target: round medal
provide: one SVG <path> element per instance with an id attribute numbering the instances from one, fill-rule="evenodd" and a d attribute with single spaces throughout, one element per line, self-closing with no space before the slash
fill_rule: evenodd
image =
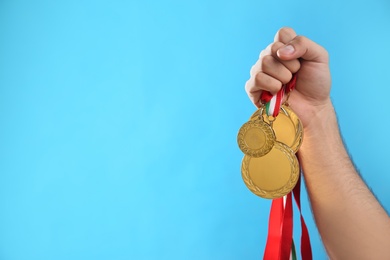
<path id="1" fill-rule="evenodd" d="M 269 152 L 272 148 L 274 144 L 276 138 L 274 133 L 270 125 L 263 121 L 262 118 L 248 121 L 240 128 L 237 138 L 238 145 L 242 152 L 247 155 L 253 157 L 259 157 L 263 156 Z"/>
<path id="2" fill-rule="evenodd" d="M 297 158 L 292 150 L 286 145 L 277 141 L 273 144 L 273 147 L 269 153 L 262 157 L 255 158 L 248 156 L 244 156 L 241 169 L 244 182 L 249 189 L 255 194 L 261 197 L 271 199 L 282 197 L 290 192 L 295 186 L 298 180 L 299 174 L 299 164 Z"/>
<path id="3" fill-rule="evenodd" d="M 297 115 L 294 113 L 290 107 L 283 105 L 279 114 L 272 123 L 272 127 L 276 136 L 276 140 L 285 144 L 291 148 L 296 154 L 302 142 L 303 136 L 303 127 L 301 122 Z M 250 120 L 257 120 L 259 116 L 260 111 L 258 110 L 251 116 Z M 267 115 L 263 114 L 263 120 L 268 123 L 270 123 Z"/>
<path id="4" fill-rule="evenodd" d="M 286 113 L 290 119 L 294 126 L 296 130 L 295 135 L 294 141 L 290 147 L 295 153 L 298 151 L 302 143 L 303 139 L 303 126 L 301 121 L 299 118 L 291 108 L 292 107 L 287 106 L 283 106 L 282 109 L 286 111 Z"/>

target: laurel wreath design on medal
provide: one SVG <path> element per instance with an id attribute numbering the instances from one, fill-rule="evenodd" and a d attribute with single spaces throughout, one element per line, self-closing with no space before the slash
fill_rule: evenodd
<path id="1" fill-rule="evenodd" d="M 299 149 L 303 141 L 303 126 L 301 121 L 297 115 L 295 113 L 289 106 L 283 105 L 282 108 L 284 110 L 286 114 L 291 120 L 295 126 L 296 128 L 296 135 L 294 143 L 290 148 L 296 153 Z"/>
<path id="2" fill-rule="evenodd" d="M 273 148 L 276 138 L 271 126 L 266 123 L 260 119 L 246 122 L 240 129 L 238 133 L 237 138 L 238 145 L 241 151 L 245 154 L 252 157 L 260 157 L 266 155 Z M 265 140 L 264 140 L 263 144 L 258 144 L 255 146 L 260 146 L 258 149 L 252 148 L 248 145 L 248 143 L 246 139 L 246 135 L 249 130 L 255 130 L 259 132 L 257 133 L 263 134 Z"/>
<path id="3" fill-rule="evenodd" d="M 250 120 L 254 120 L 259 118 L 260 111 L 258 110 L 257 110 L 251 115 Z"/>
<path id="4" fill-rule="evenodd" d="M 291 108 L 287 105 L 282 105 L 281 110 L 280 112 L 287 116 L 295 127 L 296 131 L 295 130 L 296 134 L 294 140 L 294 141 L 290 148 L 296 153 L 299 149 L 303 141 L 303 126 L 301 121 L 299 118 Z M 259 118 L 260 112 L 261 111 L 257 110 L 251 115 L 250 120 L 256 120 Z M 266 116 L 264 115 L 263 114 L 263 119 L 266 120 Z M 277 141 L 277 137 L 276 135 L 276 139 Z"/>
<path id="5" fill-rule="evenodd" d="M 242 163 L 242 167 L 241 169 L 242 173 L 242 177 L 244 182 L 250 191 L 259 196 L 263 198 L 272 199 L 278 198 L 282 197 L 292 191 L 296 184 L 299 178 L 299 164 L 297 158 L 292 150 L 288 146 L 284 144 L 279 142 L 275 142 L 274 148 L 279 150 L 287 157 L 291 167 L 291 171 L 290 178 L 284 186 L 279 189 L 271 191 L 264 190 L 254 184 L 249 174 L 249 163 L 252 158 L 249 156 L 244 156 Z"/>

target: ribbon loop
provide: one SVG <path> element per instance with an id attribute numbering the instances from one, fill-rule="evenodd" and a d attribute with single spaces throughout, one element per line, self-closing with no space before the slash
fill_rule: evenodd
<path id="1" fill-rule="evenodd" d="M 268 116 L 271 116 L 276 117 L 279 113 L 283 100 L 284 94 L 290 93 L 295 87 L 297 79 L 296 73 L 295 75 L 294 73 L 292 79 L 279 90 L 276 95 L 272 95 L 270 92 L 266 91 L 262 91 L 260 98 L 261 102 L 266 105 L 266 112 Z"/>

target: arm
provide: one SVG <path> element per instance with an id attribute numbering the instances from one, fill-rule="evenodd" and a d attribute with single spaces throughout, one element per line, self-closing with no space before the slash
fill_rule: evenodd
<path id="1" fill-rule="evenodd" d="M 301 161 L 308 192 L 316 223 L 326 249 L 331 259 L 390 259 L 390 220 L 386 213 L 357 173 L 345 149 L 339 133 L 336 117 L 331 102 L 313 118 L 313 126 L 305 130 L 305 139 L 299 153 L 299 157 Z"/>
<path id="2" fill-rule="evenodd" d="M 305 37 L 297 36 L 291 28 L 283 28 L 275 35 L 275 41 L 262 52 L 258 61 L 252 68 L 251 76 L 246 85 L 247 93 L 254 104 L 259 106 L 259 99 L 262 89 L 275 93 L 292 78 L 292 73 L 298 73 L 297 89 L 292 92 L 289 103 L 293 109 L 301 119 L 304 126 L 304 140 L 298 154 L 302 167 L 315 220 L 327 252 L 332 259 L 390 259 L 390 220 L 387 214 L 362 180 L 353 165 L 343 144 L 340 134 L 334 109 L 329 97 L 331 82 L 328 61 L 328 55 L 325 49 Z"/>

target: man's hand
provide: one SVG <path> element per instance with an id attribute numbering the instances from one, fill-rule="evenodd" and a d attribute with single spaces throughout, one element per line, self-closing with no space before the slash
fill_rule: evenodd
<path id="1" fill-rule="evenodd" d="M 262 91 L 268 91 L 275 95 L 281 89 L 282 85 L 288 83 L 291 79 L 293 73 L 297 73 L 297 79 L 296 88 L 291 94 L 289 102 L 291 106 L 302 121 L 305 128 L 309 126 L 311 117 L 326 106 L 332 106 L 329 97 L 331 82 L 328 60 L 328 53 L 324 48 L 305 37 L 297 35 L 293 29 L 285 27 L 279 30 L 275 36 L 274 41 L 264 50 L 260 54 L 259 59 L 250 71 L 251 78 L 247 81 L 245 88 L 251 101 L 258 107 L 260 104 L 260 96 Z"/>
<path id="2" fill-rule="evenodd" d="M 297 81 L 296 88 L 291 94 L 289 103 L 301 120 L 304 126 L 304 140 L 298 154 L 317 226 L 330 259 L 390 259 L 390 218 L 357 173 L 343 144 L 339 131 L 335 112 L 329 97 L 331 83 L 328 62 L 328 55 L 325 49 L 307 38 L 298 35 L 290 28 L 282 28 L 276 35 L 273 43 L 261 52 L 259 59 L 251 70 L 251 76 L 246 85 L 247 92 L 254 105 L 259 106 L 261 91 L 269 91 L 274 94 L 281 89 L 282 85 L 288 83 L 292 77 L 292 73 L 297 73 Z"/>

